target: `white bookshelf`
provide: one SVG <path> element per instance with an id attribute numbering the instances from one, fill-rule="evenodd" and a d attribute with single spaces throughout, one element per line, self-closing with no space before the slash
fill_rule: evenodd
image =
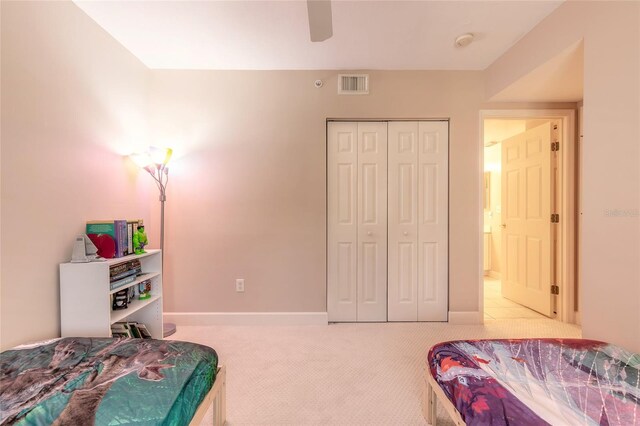
<path id="1" fill-rule="evenodd" d="M 60 299 L 61 313 L 60 320 L 62 337 L 111 337 L 111 324 L 121 321 L 133 321 L 145 324 L 154 339 L 163 339 L 162 281 L 162 258 L 161 251 L 156 249 L 147 249 L 147 253 L 111 259 L 101 262 L 60 264 Z M 139 258 L 143 273 L 133 282 L 111 290 L 109 268 L 114 265 Z M 127 309 L 112 310 L 112 296 L 115 292 L 136 286 L 147 279 L 151 280 L 151 298 L 142 300 L 135 298 L 128 305 Z"/>

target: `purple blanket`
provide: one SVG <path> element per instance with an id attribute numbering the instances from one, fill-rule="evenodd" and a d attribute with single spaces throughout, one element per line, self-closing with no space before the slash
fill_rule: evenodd
<path id="1" fill-rule="evenodd" d="M 431 374 L 468 425 L 547 425 L 640 425 L 640 354 L 631 353 L 613 345 L 591 340 L 571 339 L 518 339 L 514 340 L 475 340 L 447 342 L 436 345 L 429 351 L 428 362 Z"/>

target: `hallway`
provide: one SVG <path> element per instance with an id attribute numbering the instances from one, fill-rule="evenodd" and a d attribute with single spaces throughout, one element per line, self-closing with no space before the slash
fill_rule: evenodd
<path id="1" fill-rule="evenodd" d="M 545 316 L 505 298 L 501 294 L 501 283 L 499 279 L 486 276 L 484 278 L 484 321 L 512 319 L 545 319 Z"/>

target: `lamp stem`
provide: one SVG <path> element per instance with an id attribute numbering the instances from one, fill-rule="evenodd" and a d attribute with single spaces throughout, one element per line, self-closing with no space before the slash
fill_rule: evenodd
<path id="1" fill-rule="evenodd" d="M 164 197 L 160 199 L 161 203 L 161 213 L 160 234 L 160 249 L 162 250 L 163 270 L 164 268 L 164 210 L 166 198 Z"/>
<path id="2" fill-rule="evenodd" d="M 158 168 L 158 177 L 153 176 L 157 181 L 160 192 L 159 200 L 161 204 L 160 221 L 160 243 L 162 266 L 162 272 L 164 277 L 164 220 L 166 196 L 166 186 L 168 182 L 168 171 L 163 166 Z M 176 331 L 176 325 L 172 323 L 163 323 L 163 337 L 165 338 L 175 333 Z"/>

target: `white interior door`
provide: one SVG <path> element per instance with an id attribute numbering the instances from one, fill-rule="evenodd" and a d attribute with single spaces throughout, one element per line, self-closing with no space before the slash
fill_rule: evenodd
<path id="1" fill-rule="evenodd" d="M 357 237 L 358 231 L 357 216 L 358 124 L 350 122 L 329 122 L 328 127 L 328 143 L 327 154 L 328 166 L 327 191 L 328 195 L 327 204 L 328 229 L 327 254 L 327 308 L 329 321 L 357 321 Z"/>
<path id="2" fill-rule="evenodd" d="M 551 172 L 551 123 L 546 123 L 502 142 L 502 204 L 503 208 L 502 263 L 505 269 L 502 275 L 502 292 L 503 296 L 548 316 L 551 316 L 551 224 L 550 220 L 551 210 L 550 178 Z"/>
<path id="3" fill-rule="evenodd" d="M 448 317 L 448 122 L 440 121 L 418 122 L 418 240 L 418 276 L 417 281 L 418 321 L 447 321 Z"/>
<path id="4" fill-rule="evenodd" d="M 389 145 L 388 156 L 388 321 L 416 321 L 418 317 L 418 185 L 418 122 L 388 122 L 388 141 Z"/>
<path id="5" fill-rule="evenodd" d="M 360 122 L 358 126 L 358 243 L 357 302 L 357 321 L 387 321 L 387 122 Z"/>

